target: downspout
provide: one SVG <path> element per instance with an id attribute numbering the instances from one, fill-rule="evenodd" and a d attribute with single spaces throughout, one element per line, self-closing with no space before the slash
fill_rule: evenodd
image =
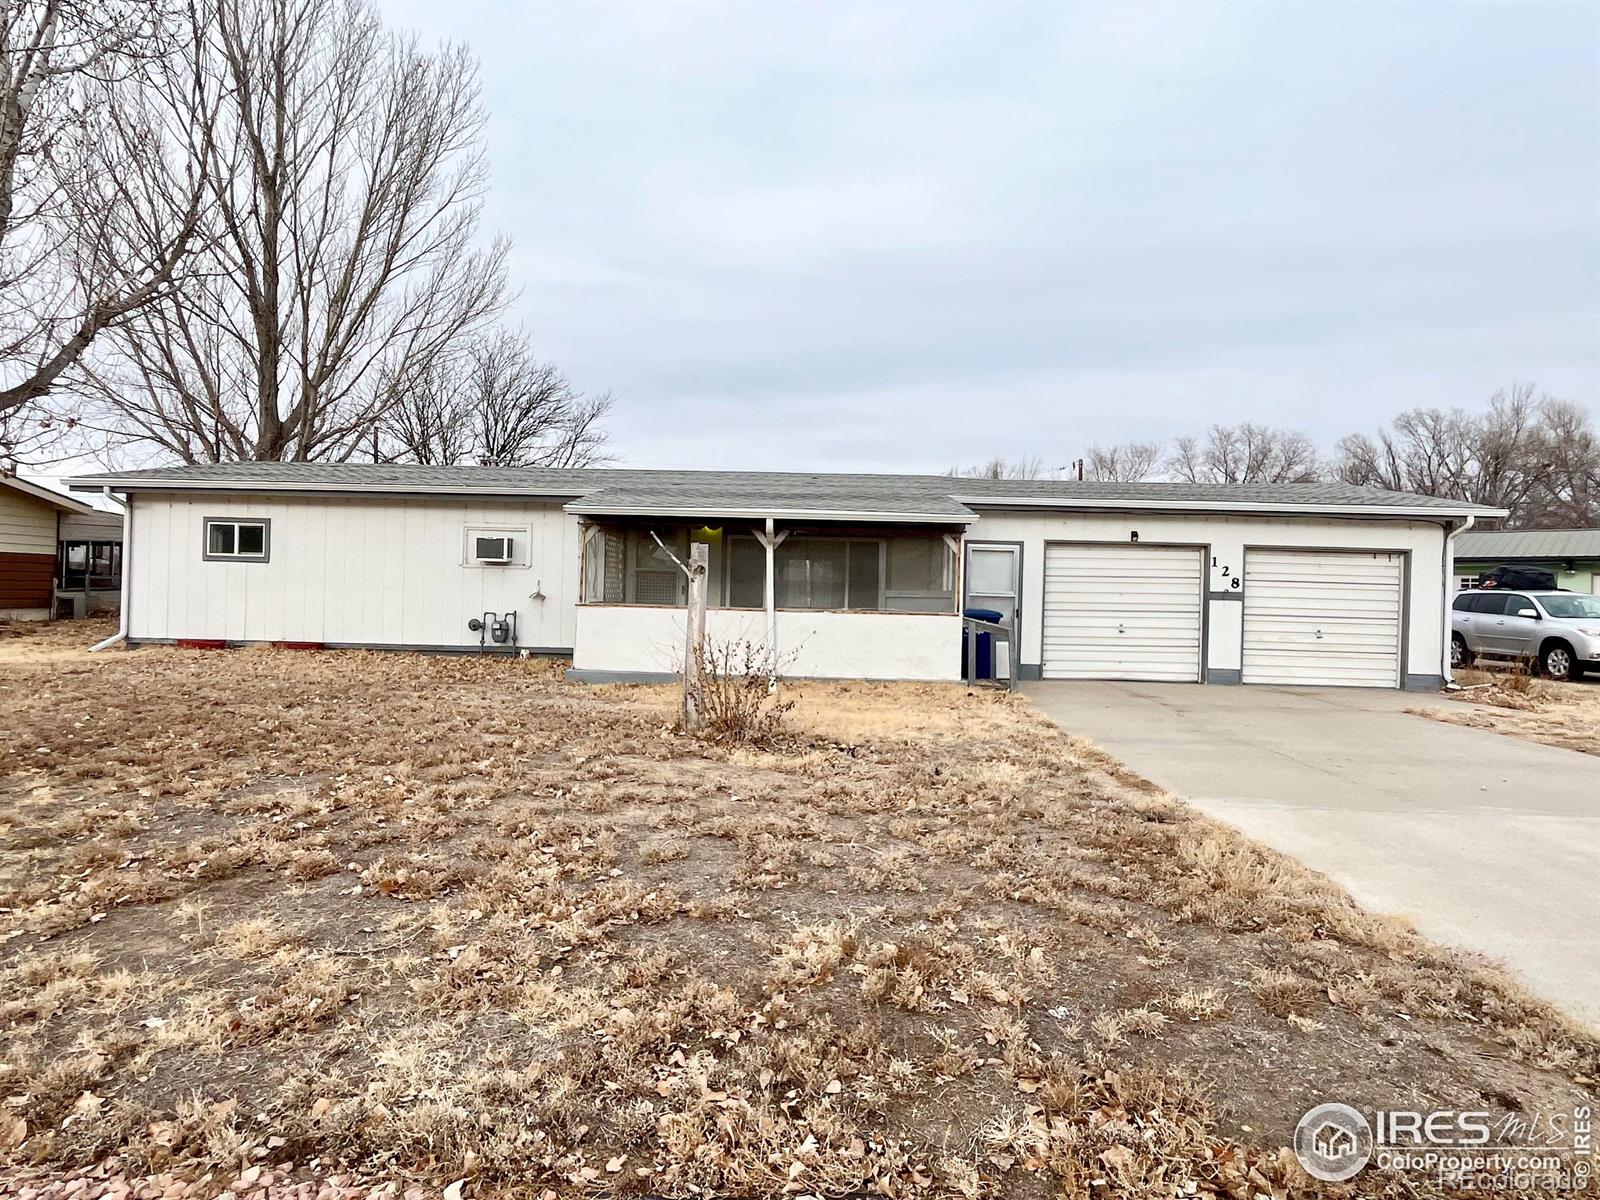
<path id="1" fill-rule="evenodd" d="M 89 648 L 90 653 L 98 652 L 127 637 L 129 626 L 131 563 L 129 552 L 131 548 L 131 498 L 124 500 L 112 494 L 110 486 L 101 489 L 105 498 L 120 505 L 123 511 L 123 537 L 121 551 L 121 576 L 119 610 L 119 627 L 116 633 Z"/>
<path id="2" fill-rule="evenodd" d="M 1473 528 L 1477 519 L 1475 513 L 1467 513 L 1463 525 L 1450 529 L 1445 538 L 1442 559 L 1442 594 L 1444 598 L 1442 621 L 1442 673 L 1447 686 L 1454 686 L 1453 671 L 1451 663 L 1451 644 L 1453 639 L 1451 586 L 1453 574 L 1455 540 L 1458 535 Z"/>

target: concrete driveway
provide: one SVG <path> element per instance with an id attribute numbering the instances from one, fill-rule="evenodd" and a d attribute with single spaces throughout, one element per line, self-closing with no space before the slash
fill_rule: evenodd
<path id="1" fill-rule="evenodd" d="M 1035 704 L 1069 732 L 1092 740 L 1139 774 L 1248 834 L 1326 873 L 1372 910 L 1406 915 L 1431 938 L 1498 958 L 1523 977 L 1531 989 L 1600 1027 L 1600 884 L 1595 853 L 1600 844 L 1600 759 L 1407 714 L 1405 707 L 1450 703 L 1440 697 L 1373 690 L 1050 681 L 1024 686 Z"/>

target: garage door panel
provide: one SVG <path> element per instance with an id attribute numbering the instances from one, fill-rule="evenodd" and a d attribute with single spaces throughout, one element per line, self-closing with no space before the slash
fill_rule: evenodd
<path id="1" fill-rule="evenodd" d="M 1246 553 L 1242 677 L 1246 683 L 1262 683 L 1392 687 L 1399 685 L 1403 556 L 1395 552 L 1251 551 Z"/>
<path id="2" fill-rule="evenodd" d="M 1042 674 L 1046 678 L 1106 678 L 1155 681 L 1196 681 L 1200 674 L 1202 566 L 1199 550 L 1158 547 L 1134 548 L 1126 546 L 1052 545 L 1046 547 Z"/>

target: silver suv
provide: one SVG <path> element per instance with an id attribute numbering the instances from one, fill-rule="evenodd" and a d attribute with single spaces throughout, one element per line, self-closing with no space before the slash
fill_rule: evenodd
<path id="1" fill-rule="evenodd" d="M 1577 679 L 1587 668 L 1600 672 L 1600 597 L 1565 591 L 1506 591 L 1490 589 L 1463 591 L 1456 596 L 1452 606 L 1451 664 L 1455 667 L 1469 666 L 1477 656 L 1536 661 L 1544 674 L 1555 679 Z"/>

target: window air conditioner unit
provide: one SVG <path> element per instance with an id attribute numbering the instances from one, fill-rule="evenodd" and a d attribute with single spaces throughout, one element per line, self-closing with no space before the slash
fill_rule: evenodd
<path id="1" fill-rule="evenodd" d="M 477 536 L 474 540 L 474 562 L 492 565 L 505 565 L 512 562 L 513 554 L 513 539 L 508 536 Z"/>

